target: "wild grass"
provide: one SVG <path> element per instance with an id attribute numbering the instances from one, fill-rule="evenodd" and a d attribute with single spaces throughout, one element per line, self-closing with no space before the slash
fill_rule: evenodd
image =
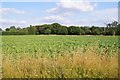
<path id="1" fill-rule="evenodd" d="M 35 36 L 29 35 L 31 36 L 2 36 L 2 77 L 5 78 L 117 78 L 118 76 L 118 54 L 117 56 L 118 50 L 118 37 L 116 36 L 55 36 L 57 35 L 51 36 Z"/>
<path id="2" fill-rule="evenodd" d="M 83 53 L 80 51 L 72 52 L 71 54 L 67 54 L 59 55 L 58 56 L 54 55 L 55 56 L 51 58 L 49 55 L 44 55 L 44 57 L 40 54 L 36 56 L 38 56 L 37 58 L 32 56 L 33 55 L 24 55 L 16 57 L 16 59 L 15 61 L 11 55 L 9 55 L 4 58 L 3 65 L 3 77 L 6 78 L 117 78 L 118 76 L 118 57 L 119 56 L 115 55 L 109 58 L 105 55 L 101 56 L 96 54 L 97 53 L 93 53 L 94 48 L 91 48 L 84 53 Z"/>

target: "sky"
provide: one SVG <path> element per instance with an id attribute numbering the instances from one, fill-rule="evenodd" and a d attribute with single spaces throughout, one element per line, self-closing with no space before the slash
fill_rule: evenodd
<path id="1" fill-rule="evenodd" d="M 83 0 L 81 1 L 68 0 L 64 1 L 65 0 L 60 0 L 56 2 L 2 2 L 2 7 L 0 7 L 0 15 L 2 15 L 2 18 L 0 18 L 0 23 L 2 23 L 2 27 L 0 28 L 4 29 L 6 28 L 15 25 L 13 26 L 24 28 L 22 27 L 27 27 L 30 25 L 37 25 L 46 24 L 59 23 L 63 25 L 70 26 L 70 25 L 83 26 L 94 26 L 92 25 L 99 26 L 105 26 L 106 23 L 109 23 L 113 21 L 118 21 L 118 2 L 91 2 Z"/>

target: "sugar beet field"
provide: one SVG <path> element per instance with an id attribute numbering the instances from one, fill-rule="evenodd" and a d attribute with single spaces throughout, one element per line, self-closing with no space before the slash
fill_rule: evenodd
<path id="1" fill-rule="evenodd" d="M 3 75 L 2 73 L 3 78 L 117 78 L 118 76 L 118 47 L 118 37 L 116 36 L 73 36 L 43 35 L 26 35 L 24 36 L 2 36 L 2 52 L 3 60 L 2 67 Z"/>

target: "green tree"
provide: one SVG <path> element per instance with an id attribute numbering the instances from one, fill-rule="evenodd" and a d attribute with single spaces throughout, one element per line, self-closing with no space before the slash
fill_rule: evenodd
<path id="1" fill-rule="evenodd" d="M 61 25 L 58 23 L 52 23 L 54 24 L 50 24 L 52 25 L 52 29 L 50 30 L 52 30 L 52 34 L 59 34 L 60 30 L 59 32 Z"/>
<path id="2" fill-rule="evenodd" d="M 120 35 L 120 24 L 118 24 L 116 28 L 116 35 Z"/>
<path id="3" fill-rule="evenodd" d="M 0 35 L 2 35 L 2 29 L 0 27 Z"/>
<path id="4" fill-rule="evenodd" d="M 116 33 L 117 31 L 118 23 L 119 22 L 115 21 L 114 22 L 106 24 L 107 28 L 106 26 L 106 35 L 114 35 L 118 33 Z"/>
<path id="5" fill-rule="evenodd" d="M 67 27 L 65 26 L 60 26 L 58 29 L 57 35 L 58 34 L 63 35 L 67 35 L 68 33 Z"/>
<path id="6" fill-rule="evenodd" d="M 90 35 L 91 33 L 91 31 L 89 27 L 87 26 L 85 26 L 81 28 L 85 31 L 86 36 L 87 35 Z"/>
<path id="7" fill-rule="evenodd" d="M 45 34 L 49 35 L 49 33 L 50 35 L 52 31 L 50 29 L 46 29 L 45 32 Z"/>
<path id="8" fill-rule="evenodd" d="M 31 25 L 29 26 L 31 27 L 27 27 L 28 33 L 31 34 L 35 35 L 36 33 L 36 27 Z"/>
<path id="9" fill-rule="evenodd" d="M 2 31 L 1 27 L 0 30 L 1 31 Z"/>
<path id="10" fill-rule="evenodd" d="M 5 31 L 9 31 L 10 29 L 11 28 L 6 28 Z"/>
<path id="11" fill-rule="evenodd" d="M 85 33 L 84 29 L 80 27 L 80 34 L 82 35 L 86 34 Z"/>
<path id="12" fill-rule="evenodd" d="M 89 29 L 91 30 L 91 34 L 94 35 L 100 35 L 100 28 L 98 27 L 93 26 Z"/>
<path id="13" fill-rule="evenodd" d="M 75 26 L 72 26 L 68 27 L 68 34 L 71 35 L 79 35 L 80 33 L 80 28 Z"/>
<path id="14" fill-rule="evenodd" d="M 43 25 L 39 25 L 35 26 L 36 28 L 36 33 L 39 34 L 45 34 L 46 29 L 47 29 L 51 30 L 52 28 L 53 27 L 49 24 L 45 24 Z"/>
<path id="15" fill-rule="evenodd" d="M 11 26 L 9 29 L 10 32 L 16 32 L 17 31 L 15 26 Z"/>

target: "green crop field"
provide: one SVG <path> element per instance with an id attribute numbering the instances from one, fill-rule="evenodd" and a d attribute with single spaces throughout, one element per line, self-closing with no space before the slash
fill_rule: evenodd
<path id="1" fill-rule="evenodd" d="M 118 48 L 118 36 L 74 36 L 48 35 L 27 35 L 23 36 L 2 36 L 2 47 L 3 65 L 2 63 L 3 69 L 2 67 L 3 74 L 3 78 L 87 78 L 104 78 L 106 77 L 111 78 L 118 77 L 118 54 L 117 56 Z"/>

